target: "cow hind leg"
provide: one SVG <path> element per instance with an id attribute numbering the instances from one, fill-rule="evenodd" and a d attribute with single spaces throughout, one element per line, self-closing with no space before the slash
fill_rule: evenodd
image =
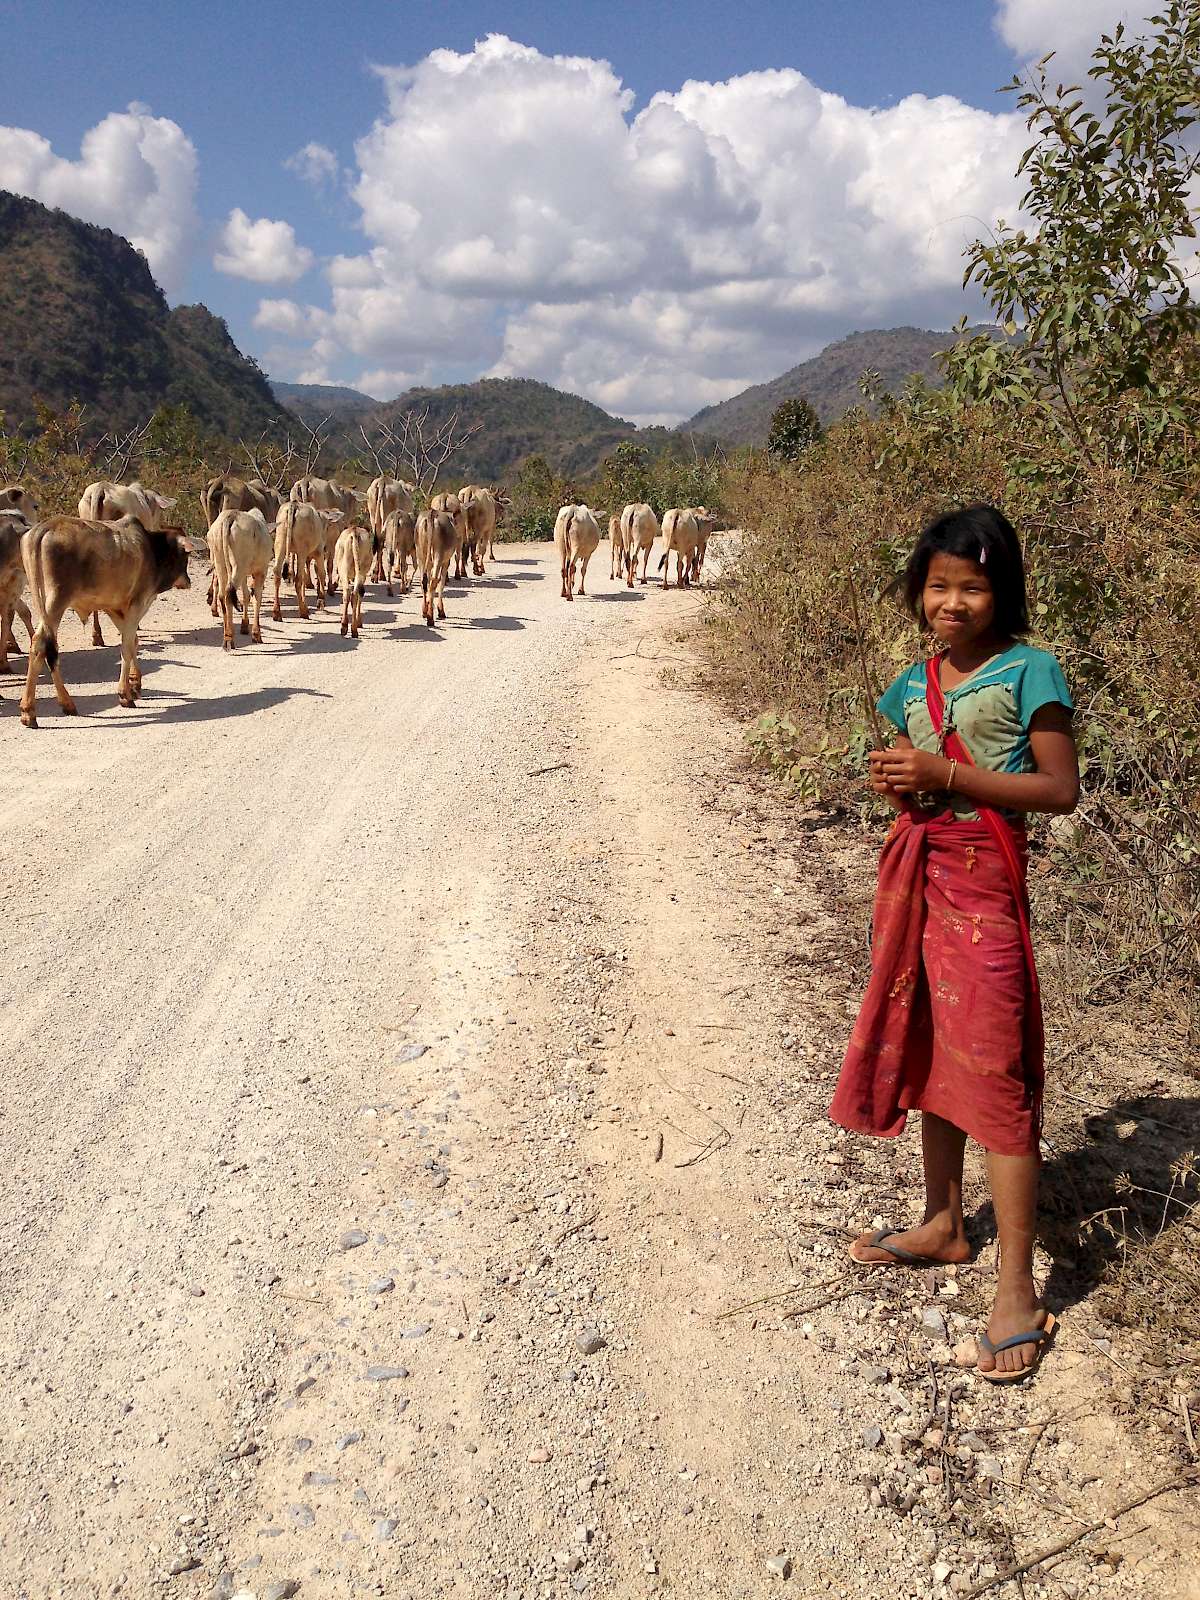
<path id="1" fill-rule="evenodd" d="M 20 703 L 20 719 L 25 728 L 36 728 L 36 686 L 43 667 L 49 669 L 63 715 L 77 715 L 77 708 L 65 684 L 61 671 L 56 633 L 59 618 L 55 617 L 52 628 L 43 623 L 37 628 L 31 641 L 25 686 Z"/>
<path id="2" fill-rule="evenodd" d="M 280 602 L 280 582 L 281 578 L 280 565 L 277 559 L 275 564 L 274 579 L 274 595 L 271 615 L 273 621 L 282 621 L 282 614 Z"/>
<path id="3" fill-rule="evenodd" d="M 253 578 L 251 588 L 254 605 L 254 617 L 251 636 L 253 642 L 262 643 L 263 639 L 261 628 L 262 594 L 265 581 L 265 571 Z"/>
<path id="4" fill-rule="evenodd" d="M 233 620 L 233 602 L 234 590 L 231 583 L 225 590 L 222 607 L 223 641 L 223 650 L 232 651 L 235 647 Z"/>
<path id="5" fill-rule="evenodd" d="M 243 580 L 242 589 L 242 598 L 241 619 L 239 629 L 242 635 L 249 635 L 251 630 L 249 617 L 250 609 L 250 583 L 248 578 Z"/>
<path id="6" fill-rule="evenodd" d="M 91 641 L 92 645 L 102 647 L 104 643 L 98 610 L 91 613 Z"/>

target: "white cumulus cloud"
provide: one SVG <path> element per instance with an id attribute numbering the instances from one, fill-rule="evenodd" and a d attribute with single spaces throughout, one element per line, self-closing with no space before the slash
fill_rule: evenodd
<path id="1" fill-rule="evenodd" d="M 228 275 L 266 284 L 295 282 L 309 270 L 315 260 L 312 251 L 298 244 L 292 227 L 288 222 L 266 218 L 252 219 L 240 208 L 234 208 L 221 231 L 213 263 L 217 270 Z"/>
<path id="2" fill-rule="evenodd" d="M 336 183 L 339 173 L 339 162 L 335 152 L 319 142 L 309 142 L 284 161 L 283 166 L 297 175 L 305 182 L 318 189 Z"/>
<path id="3" fill-rule="evenodd" d="M 1056 52 L 1057 64 L 1075 71 L 1086 66 L 1102 34 L 1110 33 L 1119 21 L 1136 33 L 1142 23 L 1159 9 L 1153 3 L 1123 4 L 1121 0 L 998 0 L 997 28 L 1005 42 L 1023 59 L 1034 60 L 1051 51 Z"/>
<path id="4" fill-rule="evenodd" d="M 642 421 L 675 418 L 786 368 L 850 329 L 910 322 L 945 327 L 966 308 L 961 292 L 963 246 L 1001 216 L 1014 216 L 1020 191 L 1014 175 L 1025 131 L 1015 114 L 980 111 L 950 97 L 912 96 L 885 110 L 855 106 L 791 69 L 762 71 L 655 95 L 640 112 L 608 62 L 549 55 L 494 34 L 467 52 L 435 51 L 414 66 L 378 68 L 386 110 L 358 147 L 353 192 L 369 247 L 363 255 L 337 258 L 329 268 L 330 304 L 287 317 L 310 346 L 293 360 L 330 370 L 439 375 L 448 368 L 539 376 Z M 283 334 L 284 313 L 263 308 L 272 330 Z"/>
<path id="5" fill-rule="evenodd" d="M 195 204 L 197 161 L 194 144 L 174 121 L 153 115 L 137 102 L 121 113 L 111 113 L 84 135 L 78 159 L 59 156 L 44 137 L 28 129 L 0 126 L 0 186 L 124 235 L 144 253 L 158 282 L 172 297 L 182 290 L 198 226 Z"/>

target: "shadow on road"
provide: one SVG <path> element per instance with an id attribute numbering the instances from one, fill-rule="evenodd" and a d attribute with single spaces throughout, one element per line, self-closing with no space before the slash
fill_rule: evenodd
<path id="1" fill-rule="evenodd" d="M 413 622 L 389 627 L 386 631 L 386 637 L 393 639 L 409 639 L 421 642 L 435 642 L 438 638 L 437 628 L 430 628 L 422 619 Z"/>
<path id="2" fill-rule="evenodd" d="M 1042 1296 L 1055 1312 L 1086 1300 L 1123 1260 L 1132 1245 L 1153 1249 L 1160 1235 L 1180 1221 L 1193 1194 L 1176 1180 L 1172 1199 L 1172 1166 L 1190 1151 L 1200 1149 L 1200 1098 L 1125 1097 L 1083 1119 L 1088 1142 L 1070 1150 L 1053 1147 L 1042 1168 L 1038 1236 L 1053 1262 Z M 990 1203 L 985 1203 L 968 1223 L 972 1238 L 981 1244 L 995 1237 L 995 1217 Z"/>
<path id="3" fill-rule="evenodd" d="M 333 695 L 303 687 L 265 687 L 258 690 L 166 703 L 152 692 L 144 693 L 135 710 L 121 710 L 120 716 L 98 720 L 93 713 L 115 707 L 115 686 L 112 694 L 74 696 L 80 715 L 74 722 L 79 729 L 109 731 L 149 725 L 214 721 L 250 715 L 300 696 L 319 699 L 332 699 Z M 48 698 L 39 698 L 38 713 L 40 722 L 61 716 L 52 692 Z"/>

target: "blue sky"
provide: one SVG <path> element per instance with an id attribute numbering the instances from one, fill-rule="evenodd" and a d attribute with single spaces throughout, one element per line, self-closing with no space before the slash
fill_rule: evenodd
<path id="1" fill-rule="evenodd" d="M 1060 12 L 1064 43 L 1087 0 L 844 0 L 731 6 L 727 0 L 628 9 L 609 4 L 311 4 L 311 0 L 211 0 L 205 7 L 126 0 L 109 8 L 74 0 L 0 2 L 5 23 L 5 104 L 0 117 L 49 143 L 32 153 L 27 138 L 7 160 L 0 138 L 0 180 L 155 243 L 144 246 L 174 299 L 203 299 L 275 374 L 395 382 L 522 368 L 647 418 L 691 406 L 685 392 L 619 378 L 631 363 L 658 363 L 670 352 L 671 327 L 686 348 L 696 403 L 719 390 L 782 369 L 837 334 L 893 314 L 942 324 L 960 309 L 920 244 L 975 206 L 1012 205 L 1006 99 L 995 92 L 1020 64 L 1022 48 L 1055 42 L 1052 25 Z M 597 263 L 630 214 L 623 170 L 633 159 L 668 247 L 713 228 L 714 255 L 729 262 L 727 283 L 696 246 L 669 272 L 648 246 L 648 264 L 623 281 Z M 255 281 L 212 266 L 233 207 L 293 229 L 291 276 Z M 118 126 L 90 168 L 72 173 L 82 137 L 134 101 L 144 128 L 175 124 L 172 176 L 152 182 Z M 873 208 L 867 253 L 907 224 L 892 187 L 911 187 L 918 262 L 890 296 L 877 274 L 856 289 L 863 205 Z M 785 116 L 774 89 L 763 99 L 749 74 L 792 68 L 787 115 L 772 135 L 772 153 L 756 149 L 755 121 Z M 337 182 L 307 183 L 284 163 L 308 143 L 333 153 L 343 172 Z M 786 246 L 778 238 L 788 198 L 775 192 L 782 166 L 809 221 Z M 653 96 L 677 97 L 628 149 L 616 117 L 632 127 Z M 539 53 L 523 61 L 517 52 L 477 59 L 475 42 L 495 33 Z M 441 237 L 457 251 L 449 294 L 425 243 Z M 616 82 L 554 66 L 553 57 L 610 62 Z M 549 264 L 595 223 L 573 277 Z M 828 259 L 808 260 L 806 240 L 829 219 Z M 980 117 L 926 109 L 909 97 L 948 97 Z M 496 213 L 496 189 L 521 194 L 522 220 Z M 374 68 L 425 65 L 415 80 L 385 84 Z M 684 83 L 733 84 L 724 94 L 677 99 Z M 943 159 L 961 174 L 962 206 L 941 175 Z M 360 165 L 355 146 L 378 124 L 375 152 Z M 847 293 L 811 288 L 821 277 L 847 279 Z M 644 337 L 630 343 L 620 323 L 642 319 Z M 820 92 L 840 96 L 850 110 L 821 109 Z M 571 172 L 598 197 L 593 219 Z M 393 222 L 411 207 L 420 222 L 398 233 Z M 267 238 L 251 232 L 245 248 L 261 259 Z M 852 166 L 840 170 L 847 139 L 861 151 Z M 1096 0 L 1096 34 L 1115 6 Z M 412 153 L 428 134 L 430 171 Z M 509 146 L 491 130 L 522 123 Z M 439 68 L 430 53 L 452 51 L 457 64 Z M 438 195 L 455 208 L 448 237 Z M 548 232 L 527 220 L 544 208 Z"/>

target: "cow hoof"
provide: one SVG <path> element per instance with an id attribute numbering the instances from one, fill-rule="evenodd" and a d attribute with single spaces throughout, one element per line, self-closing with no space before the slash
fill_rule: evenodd
<path id="1" fill-rule="evenodd" d="M 348 630 L 346 624 L 342 623 L 340 626 L 340 633 L 342 637 L 346 636 Z"/>
<path id="2" fill-rule="evenodd" d="M 223 641 L 223 649 L 226 651 L 233 651 L 235 647 L 233 639 L 227 639 Z"/>
<path id="3" fill-rule="evenodd" d="M 260 630 L 256 629 L 251 634 L 252 642 L 261 643 L 263 642 L 263 637 Z"/>
<path id="4" fill-rule="evenodd" d="M 27 728 L 32 729 L 37 729 L 38 725 L 37 720 L 35 715 L 31 713 L 22 713 L 20 719 L 22 725 Z"/>
<path id="5" fill-rule="evenodd" d="M 278 622 L 282 621 L 282 613 L 280 609 L 276 608 L 272 610 L 271 616 L 273 621 Z"/>
<path id="6" fill-rule="evenodd" d="M 135 708 L 136 702 L 133 696 L 129 694 L 118 695 L 118 703 L 123 707 L 129 709 Z M 64 709 L 64 714 L 67 714 Z"/>

